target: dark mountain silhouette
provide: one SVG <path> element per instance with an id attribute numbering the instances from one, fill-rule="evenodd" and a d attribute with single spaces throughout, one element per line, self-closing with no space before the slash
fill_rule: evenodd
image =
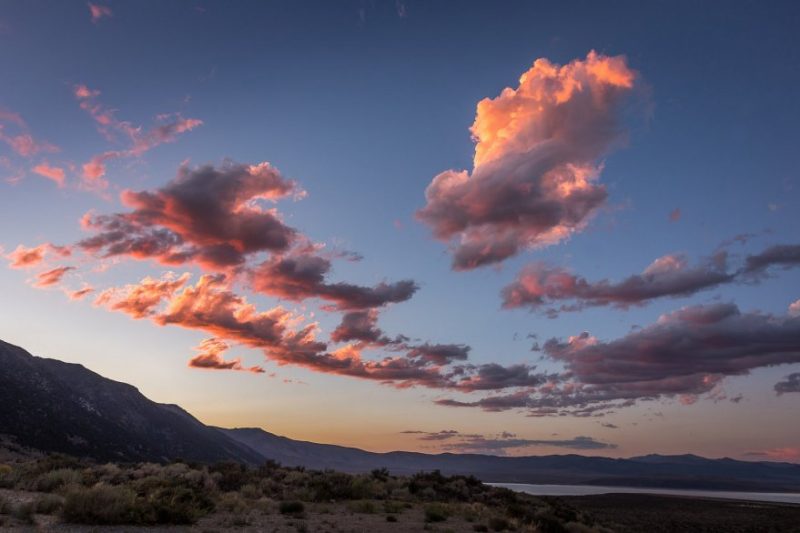
<path id="1" fill-rule="evenodd" d="M 206 426 L 177 406 L 160 404 L 148 400 L 132 386 L 107 379 L 81 366 L 32 356 L 22 349 L 0 341 L 0 435 L 8 435 L 20 444 L 44 451 L 53 451 L 111 461 L 165 461 L 178 458 L 207 462 L 230 460 L 256 465 L 270 458 L 285 465 L 350 472 L 364 472 L 384 467 L 396 474 L 410 474 L 425 470 L 439 470 L 445 474 L 471 474 L 485 481 L 554 484 L 591 484 L 600 485 L 766 491 L 800 491 L 800 465 L 772 462 L 748 462 L 729 459 L 708 459 L 693 455 L 664 456 L 652 455 L 623 459 L 569 455 L 506 457 L 475 454 L 428 454 L 409 452 L 376 453 L 354 448 L 294 440 L 254 428 L 225 429 Z"/>
<path id="2" fill-rule="evenodd" d="M 133 386 L 105 378 L 80 365 L 32 356 L 22 349 L 0 341 L 0 433 L 12 436 L 19 444 L 41 450 L 58 452 L 110 461 L 162 461 L 180 457 L 188 460 L 207 461 L 234 460 L 255 463 L 263 461 L 259 455 L 215 430 L 204 425 L 177 406 L 158 404 L 147 399 Z"/>
<path id="3" fill-rule="evenodd" d="M 569 455 L 506 457 L 475 454 L 428 454 L 409 452 L 374 453 L 358 449 L 298 441 L 275 435 L 256 428 L 220 429 L 233 438 L 264 455 L 286 465 L 300 465 L 318 469 L 332 469 L 350 472 L 364 472 L 377 468 L 385 467 L 397 474 L 410 474 L 423 470 L 439 470 L 445 475 L 470 474 L 489 482 L 556 484 L 574 484 L 731 490 L 774 491 L 800 491 L 800 465 L 772 462 L 749 462 L 730 459 L 708 459 L 692 455 L 665 456 L 653 455 L 623 459 Z"/>

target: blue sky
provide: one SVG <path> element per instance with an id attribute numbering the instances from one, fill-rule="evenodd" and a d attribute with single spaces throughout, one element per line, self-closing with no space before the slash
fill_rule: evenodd
<path id="1" fill-rule="evenodd" d="M 21 116 L 30 134 L 60 149 L 26 156 L 0 144 L 6 178 L 23 174 L 16 184 L 0 183 L 0 243 L 8 255 L 19 245 L 73 244 L 87 235 L 78 222 L 87 211 L 109 214 L 126 211 L 117 196 L 122 189 L 156 190 L 174 179 L 181 165 L 270 162 L 284 176 L 298 181 L 308 196 L 276 203 L 284 222 L 315 242 L 364 255 L 361 261 L 334 260 L 331 280 L 367 285 L 412 278 L 420 287 L 411 299 L 380 309 L 380 329 L 391 335 L 404 334 L 418 342 L 467 344 L 472 364 L 538 365 L 538 371 L 560 372 L 563 364 L 530 350 L 529 334 L 561 340 L 584 331 L 609 342 L 684 306 L 735 303 L 743 313 L 757 311 L 783 316 L 800 295 L 798 270 L 776 268 L 758 282 L 724 284 L 680 298 L 662 297 L 631 308 L 593 307 L 551 318 L 524 308 L 502 310 L 500 292 L 532 261 L 546 261 L 593 281 L 630 277 L 666 254 L 685 253 L 693 265 L 738 234 L 755 234 L 747 243 L 728 246 L 732 265 L 777 244 L 796 245 L 800 216 L 796 158 L 800 64 L 796 36 L 800 9 L 792 3 L 726 3 L 468 2 L 456 9 L 447 2 L 99 2 L 112 13 L 92 22 L 86 2 L 7 1 L 0 5 L 0 63 L 8 81 L 0 86 L 0 109 Z M 261 350 L 234 343 L 229 355 L 278 373 L 278 377 L 188 369 L 193 346 L 210 335 L 190 329 L 164 328 L 92 305 L 92 299 L 71 303 L 61 291 L 32 288 L 35 269 L 4 269 L 0 274 L 0 337 L 42 355 L 81 363 L 109 377 L 133 383 L 155 400 L 181 403 L 200 418 L 216 424 L 261 426 L 290 436 L 381 449 L 423 449 L 426 444 L 398 431 L 449 429 L 491 435 L 507 430 L 530 439 L 587 436 L 618 446 L 593 452 L 624 456 L 652 451 L 740 456 L 796 448 L 799 435 L 791 424 L 798 394 L 775 395 L 773 384 L 800 368 L 798 364 L 758 365 L 743 375 L 721 377 L 728 399 L 742 395 L 741 402 L 715 401 L 702 394 L 693 405 L 682 405 L 677 394 L 642 400 L 602 417 L 529 417 L 524 409 L 497 412 L 432 405 L 432 400 L 486 395 L 416 387 L 398 390 L 375 382 L 266 361 Z M 513 87 L 539 57 L 561 66 L 585 58 L 591 49 L 606 57 L 624 56 L 628 68 L 636 73 L 636 88 L 619 117 L 626 144 L 597 158 L 608 197 L 582 229 L 556 244 L 523 251 L 493 265 L 461 272 L 451 270 L 451 253 L 414 214 L 426 205 L 425 189 L 440 171 L 471 169 L 475 145 L 469 135 L 478 102 Z M 73 94 L 79 84 L 100 92 L 96 99 L 120 120 L 150 128 L 164 112 L 201 120 L 203 124 L 134 157 L 119 158 L 107 163 L 108 188 L 100 193 L 81 187 L 81 164 L 125 141 L 106 139 Z M 66 279 L 76 289 L 83 281 L 100 290 L 169 271 L 202 273 L 195 264 L 165 267 L 154 262 L 122 260 L 104 272 L 92 272 L 104 260 L 73 255 L 70 262 L 81 266 Z M 323 337 L 336 327 L 342 314 L 325 312 L 318 300 L 288 301 L 241 288 L 261 310 L 279 304 L 317 320 Z M 30 170 L 43 161 L 67 172 L 63 188 Z M 525 453 L 564 451 L 538 447 Z"/>

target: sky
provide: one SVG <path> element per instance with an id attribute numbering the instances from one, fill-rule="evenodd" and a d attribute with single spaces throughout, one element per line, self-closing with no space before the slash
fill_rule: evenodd
<path id="1" fill-rule="evenodd" d="M 800 462 L 800 239 L 800 176 L 797 169 L 800 6 L 793 2 L 500 2 L 346 1 L 336 2 L 82 1 L 0 1 L 0 166 L 0 338 L 39 355 L 79 363 L 109 378 L 130 383 L 154 401 L 179 404 L 207 424 L 259 428 L 290 437 L 381 451 L 474 452 L 507 455 L 574 453 L 621 457 L 654 453 Z"/>

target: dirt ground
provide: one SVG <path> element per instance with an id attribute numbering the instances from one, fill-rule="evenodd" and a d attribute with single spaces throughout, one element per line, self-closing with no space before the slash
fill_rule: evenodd
<path id="1" fill-rule="evenodd" d="M 669 533 L 680 532 L 703 533 L 800 533 L 800 505 L 753 502 L 635 494 L 606 494 L 602 495 L 559 498 L 573 507 L 589 513 L 595 520 L 619 533 Z"/>

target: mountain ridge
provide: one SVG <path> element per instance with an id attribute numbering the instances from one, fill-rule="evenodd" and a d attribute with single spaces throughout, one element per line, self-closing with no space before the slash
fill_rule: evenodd
<path id="1" fill-rule="evenodd" d="M 397 475 L 436 470 L 446 474 L 471 474 L 484 481 L 555 484 L 595 484 L 624 486 L 776 491 L 800 491 L 800 465 L 762 461 L 740 461 L 728 458 L 710 459 L 690 454 L 671 456 L 656 454 L 627 458 L 612 458 L 574 454 L 508 457 L 488 455 L 447 453 L 433 454 L 406 451 L 372 452 L 357 448 L 296 440 L 271 433 L 261 428 L 221 428 L 205 425 L 178 405 L 156 403 L 146 398 L 133 385 L 108 379 L 78 364 L 34 356 L 21 348 L 0 340 L 0 404 L 8 407 L 0 411 L 0 433 L 13 437 L 19 444 L 43 451 L 64 453 L 107 461 L 132 462 L 146 461 L 163 462 L 180 459 L 204 462 L 233 461 L 254 465 L 271 459 L 288 466 L 358 472 L 387 468 Z"/>

